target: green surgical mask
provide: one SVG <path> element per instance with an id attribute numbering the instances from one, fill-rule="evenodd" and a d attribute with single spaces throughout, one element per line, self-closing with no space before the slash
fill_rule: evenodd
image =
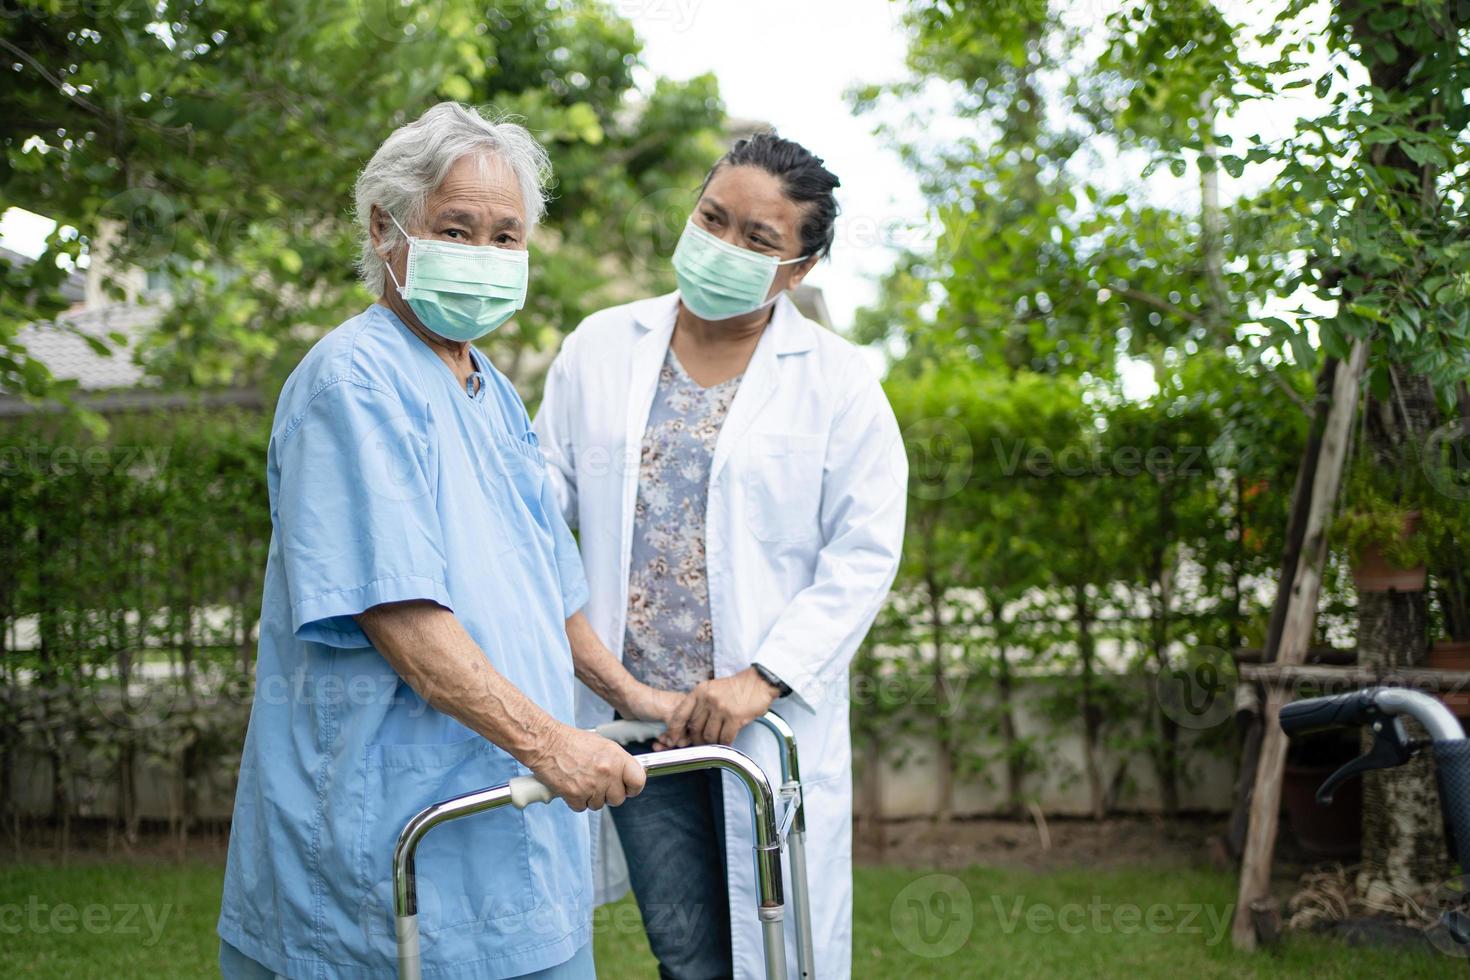
<path id="1" fill-rule="evenodd" d="M 690 218 L 676 246 L 672 261 L 682 302 L 693 313 L 703 319 L 715 321 L 727 319 L 755 311 L 771 302 L 767 296 L 779 266 L 803 262 L 809 257 L 803 256 L 785 261 L 728 243 L 700 227 Z"/>
<path id="2" fill-rule="evenodd" d="M 405 280 L 401 285 L 388 264 L 388 272 L 399 292 L 426 328 L 448 341 L 471 342 L 495 330 L 525 305 L 529 272 L 527 251 L 411 237 L 391 214 L 389 215 L 409 243 Z"/>

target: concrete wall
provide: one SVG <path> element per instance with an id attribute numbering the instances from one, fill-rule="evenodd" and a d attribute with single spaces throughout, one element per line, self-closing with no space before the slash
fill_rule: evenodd
<path id="1" fill-rule="evenodd" d="M 1053 679 L 1020 680 L 1015 694 L 1019 734 L 1039 737 L 1047 763 L 1046 770 L 1027 777 L 1023 793 L 1050 815 L 1086 815 L 1090 810 L 1088 786 L 1084 773 L 1080 720 L 1070 719 L 1059 727 L 1045 715 L 1041 696 Z M 901 735 L 884 739 L 885 753 L 879 777 L 880 813 L 889 819 L 932 816 L 937 806 L 938 768 L 934 744 L 921 737 Z M 1235 759 L 1221 751 L 1218 737 L 1213 748 L 1200 742 L 1201 736 L 1224 734 L 1218 730 L 1201 732 L 1184 729 L 1180 735 L 1185 777 L 1180 786 L 1181 806 L 1191 810 L 1227 812 L 1231 805 Z M 1145 751 L 1105 748 L 1101 758 L 1108 781 L 1126 761 L 1128 775 L 1115 802 L 1118 809 L 1139 812 L 1161 812 L 1161 799 L 1153 765 Z M 140 815 L 146 819 L 166 819 L 177 810 L 178 785 L 168 760 L 145 756 L 137 762 Z M 998 813 L 1005 805 L 1005 773 L 998 759 L 981 773 L 955 777 L 954 812 L 962 816 Z M 50 812 L 50 765 L 39 753 L 16 756 L 15 799 L 23 813 L 39 815 Z M 212 770 L 196 785 L 197 813 L 203 817 L 228 817 L 233 801 L 232 775 L 238 760 L 232 755 L 215 758 Z M 75 778 L 71 788 L 75 814 L 103 817 L 116 813 L 113 775 L 100 760 L 88 778 Z M 1110 719 L 1107 737 L 1125 745 L 1136 742 L 1141 719 Z M 862 807 L 865 745 L 860 737 L 855 738 L 855 802 Z M 248 706 L 228 704 L 220 707 L 225 726 L 243 725 Z M 986 743 L 979 751 L 994 753 L 1000 746 Z"/>

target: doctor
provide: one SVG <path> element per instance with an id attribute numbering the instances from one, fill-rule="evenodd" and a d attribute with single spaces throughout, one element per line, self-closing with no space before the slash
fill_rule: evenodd
<path id="1" fill-rule="evenodd" d="M 593 628 L 640 682 L 683 693 L 661 744 L 733 743 L 774 776 L 780 769 L 773 738 L 748 724 L 774 705 L 795 729 L 802 754 L 817 965 L 823 979 L 849 976 L 851 955 L 850 766 L 848 664 L 886 595 L 899 561 L 905 508 L 906 462 L 896 421 L 876 378 L 855 346 L 802 316 L 787 295 L 832 247 L 838 180 L 806 149 L 771 133 L 740 140 L 709 174 L 673 256 L 678 292 L 597 312 L 570 334 L 551 369 L 536 426 L 565 516 L 577 528 L 591 592 L 587 613 Z M 613 820 L 662 977 L 693 978 L 763 976 L 754 895 L 749 806 L 742 792 L 716 775 L 696 773 L 650 781 L 643 794 L 617 810 Z M 579 691 L 578 724 L 591 725 L 610 718 L 614 709 L 585 688 Z M 614 899 L 622 884 L 606 877 L 618 864 L 603 821 L 603 900 Z"/>

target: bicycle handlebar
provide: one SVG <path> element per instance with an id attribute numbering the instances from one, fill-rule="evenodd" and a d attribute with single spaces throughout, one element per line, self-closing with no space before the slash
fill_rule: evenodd
<path id="1" fill-rule="evenodd" d="M 1379 687 L 1294 702 L 1280 708 L 1279 723 L 1287 736 L 1373 724 L 1375 748 L 1334 774 L 1324 785 L 1324 790 L 1351 774 L 1402 764 L 1411 757 L 1416 747 L 1408 739 L 1401 720 L 1402 716 L 1414 717 L 1430 735 L 1442 810 L 1454 858 L 1470 871 L 1470 744 L 1458 719 L 1440 700 L 1427 694 L 1401 688 Z"/>
<path id="2" fill-rule="evenodd" d="M 1407 715 L 1419 721 L 1436 743 L 1462 740 L 1466 737 L 1458 719 L 1437 699 L 1424 693 L 1400 688 L 1379 687 L 1298 701 L 1282 706 L 1279 721 L 1284 732 L 1289 736 L 1337 728 L 1359 727 L 1371 720 L 1376 713 L 1390 716 Z"/>

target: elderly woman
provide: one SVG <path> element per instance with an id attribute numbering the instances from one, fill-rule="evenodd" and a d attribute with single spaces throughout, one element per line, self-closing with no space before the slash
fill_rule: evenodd
<path id="1" fill-rule="evenodd" d="M 820 159 L 793 141 L 763 134 L 737 142 L 706 179 L 672 259 L 679 292 L 596 312 L 569 335 L 550 373 L 537 422 L 563 509 L 578 524 L 591 587 L 589 620 L 639 679 L 686 694 L 671 716 L 665 743 L 734 742 L 774 777 L 780 770 L 772 738 L 746 727 L 774 704 L 795 731 L 801 751 L 817 972 L 825 980 L 847 977 L 851 958 L 850 777 L 847 665 L 885 597 L 899 561 L 905 512 L 906 462 L 896 422 L 880 385 L 853 344 L 803 317 L 784 292 L 797 286 L 833 243 L 837 180 Z M 643 796 L 618 809 L 613 818 L 661 976 L 684 979 L 761 976 L 761 943 L 756 918 L 742 913 L 754 902 L 749 806 L 716 775 L 691 773 L 655 780 Z M 588 696 L 579 711 L 582 723 L 594 724 L 618 707 Z"/>
<path id="2" fill-rule="evenodd" d="M 267 461 L 273 534 L 265 577 L 255 695 L 239 777 L 219 928 L 224 977 L 381 977 L 393 973 L 390 861 L 396 836 L 412 813 L 437 800 L 533 772 L 561 797 L 552 805 L 446 825 L 425 841 L 417 860 L 425 973 L 444 978 L 591 977 L 588 809 L 617 804 L 643 788 L 643 769 L 619 747 L 572 727 L 574 675 L 633 716 L 667 717 L 671 705 L 625 672 L 579 612 L 589 596 L 575 545 L 559 512 L 524 407 L 506 378 L 470 345 L 523 306 L 528 282 L 527 236 L 544 210 L 545 152 L 524 129 L 445 102 L 389 136 L 362 172 L 355 193 L 364 239 L 360 273 L 378 302 L 324 336 L 295 369 L 279 397 Z"/>

